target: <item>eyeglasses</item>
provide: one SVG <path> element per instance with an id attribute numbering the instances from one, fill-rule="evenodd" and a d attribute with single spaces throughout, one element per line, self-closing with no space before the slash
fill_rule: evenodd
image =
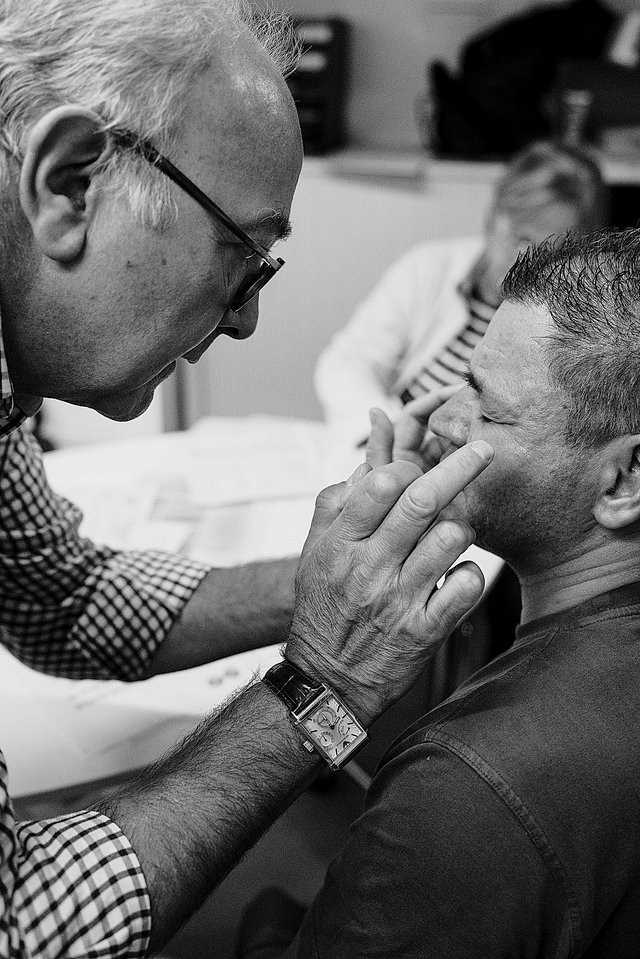
<path id="1" fill-rule="evenodd" d="M 120 130 L 114 133 L 114 138 L 118 143 L 131 148 L 175 183 L 208 212 L 224 224 L 228 230 L 260 257 L 261 263 L 259 270 L 244 277 L 235 292 L 230 307 L 233 312 L 237 312 L 259 293 L 266 284 L 284 264 L 284 259 L 272 257 L 266 249 L 249 235 L 193 182 L 166 157 L 159 152 L 149 141 L 139 138 L 127 130 Z"/>

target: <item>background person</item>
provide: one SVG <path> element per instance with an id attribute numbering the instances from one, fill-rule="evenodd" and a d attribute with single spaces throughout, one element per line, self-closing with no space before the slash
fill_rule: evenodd
<path id="1" fill-rule="evenodd" d="M 247 917 L 237 955 L 254 959 L 361 956 L 446 957 L 635 957 L 640 909 L 640 734 L 636 720 L 640 707 L 640 309 L 640 229 L 617 233 L 600 232 L 534 248 L 521 256 L 504 281 L 504 300 L 472 357 L 466 385 L 432 414 L 425 467 L 436 458 L 446 462 L 469 442 L 488 441 L 496 453 L 490 467 L 440 514 L 467 520 L 477 531 L 477 543 L 503 557 L 515 569 L 522 586 L 523 612 L 512 648 L 474 675 L 444 703 L 407 729 L 385 755 L 341 855 L 335 860 L 290 949 L 271 947 Z M 385 449 L 370 445 L 373 462 L 387 461 L 392 442 Z M 273 922 L 280 897 L 269 895 Z"/>
<path id="2" fill-rule="evenodd" d="M 47 486 L 38 445 L 23 424 L 47 395 L 93 408 L 118 421 L 139 416 L 181 355 L 194 363 L 219 334 L 247 338 L 258 323 L 257 291 L 281 268 L 269 249 L 290 230 L 289 211 L 302 159 L 297 113 L 281 73 L 289 60 L 287 39 L 273 21 L 255 21 L 250 10 L 232 0 L 5 0 L 0 13 L 0 308 L 0 642 L 34 668 L 75 678 L 135 680 L 286 638 L 284 671 L 299 693 L 329 687 L 364 727 L 410 686 L 430 654 L 481 593 L 481 573 L 469 565 L 431 597 L 434 584 L 474 537 L 467 524 L 448 523 L 427 532 L 443 505 L 489 462 L 491 449 L 482 443 L 427 478 L 409 463 L 366 472 L 320 495 L 293 594 L 294 561 L 219 571 L 158 551 L 115 552 L 78 537 L 79 512 Z M 0 754 L 0 953 L 4 956 L 142 956 L 161 947 L 264 830 L 325 765 L 317 744 L 308 751 L 274 682 L 254 682 L 152 768 L 94 809 L 40 822 L 16 823 L 10 796 L 10 774 Z"/>
<path id="3" fill-rule="evenodd" d="M 342 330 L 336 334 L 319 357 L 314 374 L 314 385 L 327 423 L 346 441 L 359 444 L 369 433 L 368 409 L 378 407 L 395 420 L 404 403 L 426 391 L 460 381 L 472 352 L 500 301 L 499 284 L 520 250 L 553 234 L 560 235 L 571 229 L 581 233 L 607 225 L 607 191 L 597 165 L 587 153 L 553 142 L 544 141 L 532 144 L 513 158 L 497 187 L 484 236 L 430 241 L 412 248 L 390 267 Z"/>

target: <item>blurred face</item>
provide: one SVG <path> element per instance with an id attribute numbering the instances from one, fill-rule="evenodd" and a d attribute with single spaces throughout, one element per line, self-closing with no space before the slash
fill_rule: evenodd
<path id="1" fill-rule="evenodd" d="M 97 193 L 95 213 L 81 257 L 70 265 L 42 257 L 14 323 L 9 322 L 5 335 L 14 388 L 23 393 L 56 397 L 76 404 L 91 406 L 112 419 L 129 420 L 147 409 L 157 385 L 171 373 L 179 356 L 194 363 L 219 334 L 245 338 L 254 331 L 259 313 L 256 299 L 234 314 L 228 307 L 243 276 L 259 270 L 260 258 L 178 187 L 171 186 L 178 210 L 178 220 L 164 232 L 144 228 L 134 220 L 125 199 Z M 220 64 L 201 77 L 184 118 L 184 136 L 169 158 L 248 233 L 269 250 L 277 242 L 288 219 L 301 162 L 300 134 L 295 108 L 284 82 L 250 37 L 230 44 L 225 53 L 229 77 L 223 89 L 219 78 Z"/>
<path id="2" fill-rule="evenodd" d="M 542 347 L 553 326 L 546 310 L 505 303 L 499 307 L 484 338 L 474 352 L 470 365 L 470 382 L 433 414 L 428 425 L 440 442 L 443 458 L 465 443 L 479 439 L 487 440 L 496 451 L 493 462 L 450 506 L 444 515 L 464 517 L 476 530 L 478 544 L 509 560 L 519 572 L 546 566 L 558 558 L 581 548 L 586 531 L 595 524 L 590 510 L 597 481 L 589 466 L 588 457 L 566 447 L 562 436 L 565 419 L 563 393 L 549 382 L 547 362 Z"/>
<path id="3" fill-rule="evenodd" d="M 485 234 L 485 244 L 480 264 L 480 291 L 488 302 L 497 306 L 500 301 L 499 289 L 505 275 L 520 253 L 532 244 L 537 244 L 552 235 L 561 235 L 577 226 L 577 212 L 571 205 L 562 203 L 541 203 L 538 198 L 534 204 L 523 201 L 518 210 L 498 205 L 491 214 Z"/>

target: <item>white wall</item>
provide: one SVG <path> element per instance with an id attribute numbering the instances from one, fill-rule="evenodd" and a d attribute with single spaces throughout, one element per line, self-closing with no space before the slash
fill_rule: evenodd
<path id="1" fill-rule="evenodd" d="M 231 415 L 262 413 L 320 419 L 321 411 L 313 391 L 312 373 L 318 355 L 333 333 L 346 322 L 357 302 L 369 291 L 380 275 L 404 250 L 425 239 L 480 233 L 501 164 L 432 164 L 423 157 L 392 157 L 367 154 L 350 159 L 306 160 L 292 207 L 293 235 L 276 249 L 286 264 L 261 294 L 260 319 L 256 333 L 245 342 L 219 338 L 195 367 L 188 367 L 189 420 L 204 414 Z"/>

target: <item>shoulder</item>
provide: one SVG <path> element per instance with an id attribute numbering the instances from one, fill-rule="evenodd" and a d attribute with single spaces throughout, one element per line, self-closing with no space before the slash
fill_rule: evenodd
<path id="1" fill-rule="evenodd" d="M 313 942 L 314 954 L 323 957 L 385 955 L 412 957 L 455 955 L 476 959 L 489 955 L 515 955 L 526 924 L 533 944 L 546 936 L 558 945 L 566 937 L 566 912 L 562 895 L 527 833 L 492 785 L 445 743 L 425 739 L 408 747 L 380 769 L 369 791 L 363 815 L 355 823 L 344 851 L 333 865 L 303 929 L 302 941 Z M 536 902 L 535 916 L 531 915 L 530 903 Z"/>
<path id="2" fill-rule="evenodd" d="M 413 291 L 413 295 L 420 295 L 422 291 L 443 288 L 455 289 L 460 281 L 464 278 L 482 250 L 483 240 L 477 237 L 465 237 L 426 241 L 412 247 L 399 257 L 385 272 L 381 283 L 388 290 L 393 289 L 406 292 Z"/>
<path id="3" fill-rule="evenodd" d="M 483 237 L 472 236 L 474 237 L 462 237 L 427 240 L 410 248 L 396 260 L 396 264 L 423 264 L 427 266 L 432 264 L 457 263 L 467 261 L 471 262 L 482 249 Z"/>

